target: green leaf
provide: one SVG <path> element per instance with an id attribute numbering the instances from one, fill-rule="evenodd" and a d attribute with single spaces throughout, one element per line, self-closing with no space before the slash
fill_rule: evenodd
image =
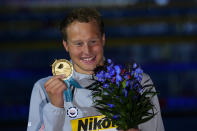
<path id="1" fill-rule="evenodd" d="M 122 87 L 125 88 L 126 86 L 126 84 L 127 80 L 125 79 L 122 83 Z"/>

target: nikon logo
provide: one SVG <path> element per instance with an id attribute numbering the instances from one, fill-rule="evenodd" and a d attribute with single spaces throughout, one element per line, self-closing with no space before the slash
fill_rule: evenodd
<path id="1" fill-rule="evenodd" d="M 90 117 L 79 119 L 73 121 L 73 119 L 71 122 L 72 126 L 72 128 L 76 130 L 73 131 L 94 131 L 107 129 L 114 128 L 116 127 L 111 120 L 107 119 L 108 118 L 104 118 L 104 116 L 93 116 L 95 117 Z M 75 127 L 73 127 L 74 126 L 75 124 Z"/>

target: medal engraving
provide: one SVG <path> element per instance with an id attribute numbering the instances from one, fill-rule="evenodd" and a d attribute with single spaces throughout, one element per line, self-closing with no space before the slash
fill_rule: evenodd
<path id="1" fill-rule="evenodd" d="M 67 60 L 65 59 L 58 59 L 60 60 L 55 60 L 55 61 L 52 65 L 52 71 L 53 75 L 67 75 L 65 76 L 67 77 L 62 80 L 67 80 L 68 79 L 72 76 L 73 72 L 73 67 L 71 63 Z"/>

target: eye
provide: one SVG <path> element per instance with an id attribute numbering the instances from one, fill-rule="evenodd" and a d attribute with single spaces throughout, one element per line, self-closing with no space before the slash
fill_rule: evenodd
<path id="1" fill-rule="evenodd" d="M 90 43 L 90 45 L 93 45 L 97 43 L 97 40 L 91 40 Z"/>
<path id="2" fill-rule="evenodd" d="M 84 44 L 81 42 L 77 42 L 73 44 L 76 46 L 82 46 Z"/>

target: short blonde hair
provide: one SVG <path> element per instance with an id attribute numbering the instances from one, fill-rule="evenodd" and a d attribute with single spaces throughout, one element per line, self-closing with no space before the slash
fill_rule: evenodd
<path id="1" fill-rule="evenodd" d="M 65 17 L 61 23 L 60 24 L 60 29 L 63 39 L 63 40 L 67 41 L 67 34 L 66 29 L 68 26 L 69 25 L 75 21 L 84 22 L 96 21 L 98 24 L 100 31 L 101 35 L 105 34 L 104 33 L 104 23 L 102 19 L 101 15 L 96 9 L 92 8 L 79 8 L 75 9 Z"/>

